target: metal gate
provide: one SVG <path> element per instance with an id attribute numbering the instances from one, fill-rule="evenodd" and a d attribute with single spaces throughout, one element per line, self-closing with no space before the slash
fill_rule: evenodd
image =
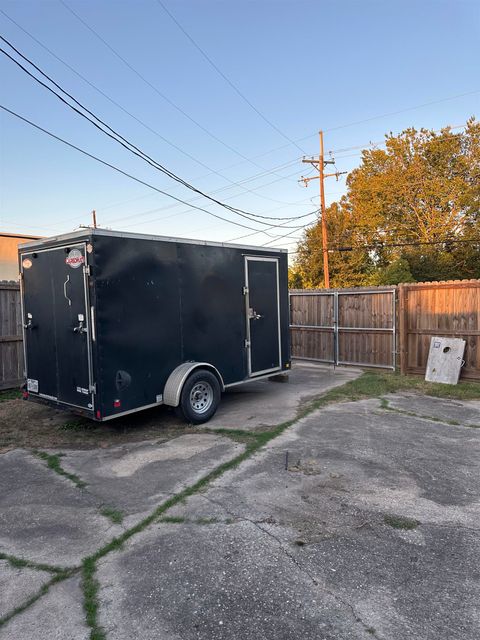
<path id="1" fill-rule="evenodd" d="M 396 365 L 396 328 L 395 287 L 392 288 L 312 291 L 294 290 L 290 291 L 290 321 L 292 357 L 313 360 L 335 364 L 343 364 L 394 369 Z"/>

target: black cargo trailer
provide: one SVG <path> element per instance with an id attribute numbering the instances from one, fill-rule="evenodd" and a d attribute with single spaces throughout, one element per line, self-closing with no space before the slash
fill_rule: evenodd
<path id="1" fill-rule="evenodd" d="M 216 410 L 222 391 L 234 385 L 275 375 L 290 368 L 289 322 L 287 278 L 287 253 L 283 250 L 133 234 L 97 229 L 83 229 L 75 232 L 21 245 L 19 251 L 24 328 L 25 368 L 25 397 L 74 410 L 95 420 L 102 421 L 162 404 L 177 407 L 187 420 L 195 423 L 207 421 Z"/>

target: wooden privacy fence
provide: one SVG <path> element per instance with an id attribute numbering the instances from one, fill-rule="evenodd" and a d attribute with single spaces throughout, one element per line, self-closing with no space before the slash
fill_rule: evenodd
<path id="1" fill-rule="evenodd" d="M 293 357 L 315 360 L 337 364 L 361 365 L 394 369 L 396 365 L 396 338 L 395 287 L 368 288 L 316 290 L 290 290 L 291 343 Z"/>
<path id="2" fill-rule="evenodd" d="M 12 388 L 19 385 L 23 377 L 23 354 L 22 331 L 22 318 L 19 285 L 15 282 L 10 282 L 0 281 L 0 389 Z"/>
<path id="3" fill-rule="evenodd" d="M 480 280 L 455 281 L 405 284 L 398 286 L 399 344 L 401 373 L 424 374 L 432 336 L 457 337 L 466 340 L 466 345 L 464 358 L 465 362 L 461 377 L 468 379 L 480 380 Z"/>
<path id="4" fill-rule="evenodd" d="M 394 369 L 399 364 L 402 373 L 425 374 L 431 337 L 435 336 L 463 338 L 466 342 L 465 363 L 461 374 L 462 378 L 480 380 L 480 280 L 457 281 L 404 284 L 395 287 L 343 289 L 335 290 L 291 290 L 290 299 L 292 356 L 340 364 L 353 364 Z"/>

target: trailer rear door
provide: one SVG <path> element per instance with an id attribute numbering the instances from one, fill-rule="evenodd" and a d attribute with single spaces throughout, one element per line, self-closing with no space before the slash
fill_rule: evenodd
<path id="1" fill-rule="evenodd" d="M 91 369 L 91 338 L 86 266 L 86 245 L 82 243 L 21 254 L 24 328 L 25 362 L 28 393 L 81 408 L 93 409 Z"/>
<path id="2" fill-rule="evenodd" d="M 249 376 L 254 376 L 276 371 L 281 368 L 280 317 L 279 312 L 279 266 L 277 258 L 269 258 L 250 256 L 245 256 L 245 263 L 247 332 L 247 345 Z"/>

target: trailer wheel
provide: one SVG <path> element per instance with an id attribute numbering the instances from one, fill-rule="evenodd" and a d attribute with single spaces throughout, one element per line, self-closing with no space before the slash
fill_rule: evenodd
<path id="1" fill-rule="evenodd" d="M 210 371 L 204 369 L 200 369 L 193 372 L 187 379 L 182 389 L 179 406 L 177 407 L 177 411 L 187 422 L 195 424 L 200 424 L 208 421 L 215 413 L 219 405 L 221 394 L 220 384 L 216 376 Z"/>

